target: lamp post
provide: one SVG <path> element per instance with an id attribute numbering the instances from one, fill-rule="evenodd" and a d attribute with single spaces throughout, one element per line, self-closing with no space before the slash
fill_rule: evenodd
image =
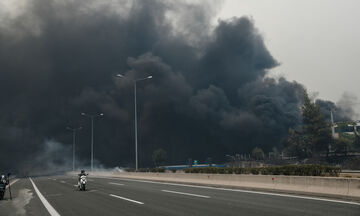
<path id="1" fill-rule="evenodd" d="M 76 139 L 76 131 L 83 129 L 81 128 L 83 127 L 74 128 L 70 127 L 66 127 L 66 129 L 72 131 L 73 135 L 73 147 L 72 151 L 73 149 L 72 155 L 73 153 L 72 157 L 73 155 L 72 164 L 72 170 L 75 171 L 75 147 L 76 143 L 75 145 Z"/>
<path id="2" fill-rule="evenodd" d="M 94 118 L 96 117 L 100 117 L 104 115 L 105 114 L 101 113 L 96 115 L 90 115 L 85 113 L 81 113 L 81 115 L 88 117 L 91 119 L 91 171 L 93 171 L 93 159 L 94 153 L 93 149 L 94 151 L 93 145 L 94 147 Z"/>
<path id="3" fill-rule="evenodd" d="M 138 146 L 137 123 L 137 82 L 149 79 L 152 79 L 152 76 L 146 76 L 148 77 L 133 80 L 134 86 L 134 119 L 135 125 L 134 123 L 135 137 L 135 154 L 136 172 L 138 169 Z M 121 74 L 117 74 L 116 77 L 122 78 L 125 77 Z"/>

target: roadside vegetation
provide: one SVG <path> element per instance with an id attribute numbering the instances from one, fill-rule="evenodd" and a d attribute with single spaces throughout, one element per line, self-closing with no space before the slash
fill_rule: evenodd
<path id="1" fill-rule="evenodd" d="M 217 167 L 195 168 L 188 168 L 184 169 L 184 173 L 196 173 L 217 174 L 247 174 L 260 175 L 258 174 L 265 175 L 281 175 L 304 176 L 339 176 L 341 169 L 338 167 L 329 166 L 315 165 L 288 165 L 284 166 L 265 167 L 259 168 L 235 168 L 229 167 L 223 168 Z"/>
<path id="2" fill-rule="evenodd" d="M 255 168 L 248 168 L 226 167 L 215 167 L 193 168 L 185 168 L 183 171 L 186 173 L 193 173 L 216 174 L 242 174 L 265 175 L 281 175 L 304 176 L 339 176 L 341 169 L 340 167 L 329 166 L 317 165 L 287 165 L 285 166 L 278 166 Z M 142 168 L 138 169 L 138 172 L 145 172 L 162 173 L 166 172 L 166 168 L 160 167 L 158 168 Z M 125 171 L 131 172 L 135 172 L 135 169 L 128 169 Z M 174 173 L 178 170 L 170 170 Z"/>
<path id="3" fill-rule="evenodd" d="M 352 155 L 360 153 L 360 138 L 359 131 L 355 131 L 354 134 L 342 133 L 348 125 L 354 124 L 354 122 L 349 122 L 337 123 L 339 133 L 339 137 L 333 138 L 331 134 L 331 123 L 326 121 L 324 115 L 320 111 L 320 106 L 311 100 L 310 99 L 306 91 L 304 91 L 304 103 L 302 107 L 302 116 L 303 122 L 301 128 L 289 129 L 289 134 L 284 143 L 284 147 L 283 151 L 290 157 L 295 158 L 299 161 L 308 161 L 313 164 L 338 164 L 347 169 L 360 169 L 359 157 L 349 157 Z"/>

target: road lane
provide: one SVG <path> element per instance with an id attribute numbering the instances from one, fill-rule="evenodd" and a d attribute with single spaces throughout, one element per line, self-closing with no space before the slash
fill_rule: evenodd
<path id="1" fill-rule="evenodd" d="M 33 178 L 33 180 L 42 194 L 60 215 L 84 215 L 88 216 L 97 215 L 166 215 L 174 216 L 187 215 L 204 215 L 208 216 L 227 215 L 290 215 L 294 216 L 301 215 L 346 215 L 350 216 L 354 215 L 359 216 L 360 206 L 341 203 L 326 202 L 317 200 L 299 199 L 289 197 L 271 196 L 264 194 L 256 194 L 228 191 L 217 190 L 199 187 L 189 187 L 180 185 L 162 184 L 157 184 L 148 182 L 134 181 L 117 178 L 106 179 L 102 178 L 95 178 L 90 175 L 87 187 L 88 191 L 80 191 L 74 186 L 77 182 L 77 176 L 54 176 L 49 179 L 45 177 Z M 49 215 L 37 196 L 28 179 L 23 179 L 12 186 L 16 194 L 20 191 L 26 189 L 33 193 L 33 197 L 29 203 L 25 208 L 27 215 Z M 163 191 L 170 191 L 176 193 L 165 192 Z M 201 196 L 192 196 L 188 194 L 197 195 Z"/>
<path id="2" fill-rule="evenodd" d="M 109 194 L 105 193 L 89 184 L 88 183 L 87 191 L 79 191 L 77 187 L 73 186 L 77 183 L 76 177 L 72 178 L 66 177 L 56 177 L 57 180 L 62 180 L 68 183 L 64 184 L 59 181 L 52 181 L 42 178 L 36 178 L 34 181 L 39 189 L 54 208 L 58 211 L 60 215 L 90 215 L 88 216 L 97 215 L 141 215 L 139 209 L 133 205 L 129 205 L 126 201 L 119 202 L 119 200 L 109 196 Z M 60 192 L 62 196 L 51 196 Z"/>
<path id="3" fill-rule="evenodd" d="M 192 184 L 180 183 L 167 182 L 159 181 L 146 180 L 134 179 L 123 178 L 119 177 L 120 178 L 108 177 L 96 177 L 98 178 L 107 179 L 111 179 L 125 181 L 135 182 L 146 183 L 164 185 L 168 185 L 176 187 L 178 186 L 183 187 L 196 188 L 215 190 L 228 191 L 246 193 L 251 194 L 264 195 L 282 197 L 299 199 L 303 199 L 319 201 L 324 201 L 329 202 L 340 203 L 345 204 L 360 205 L 360 203 L 358 199 L 354 201 L 346 201 L 351 199 L 348 197 L 343 197 L 347 199 L 348 200 L 333 199 L 318 197 L 314 195 L 315 196 L 309 196 L 311 195 L 306 196 L 302 195 L 289 194 L 285 193 L 265 192 L 250 190 L 239 189 L 229 188 L 224 188 L 213 186 L 196 185 Z"/>
<path id="4" fill-rule="evenodd" d="M 299 199 L 297 198 L 277 196 L 269 196 L 265 194 L 253 194 L 229 191 L 216 190 L 205 187 L 185 187 L 180 184 L 178 185 L 174 184 L 156 184 L 146 181 L 134 181 L 132 180 L 111 178 L 107 181 L 117 182 L 125 184 L 130 190 L 154 193 L 157 193 L 150 190 L 169 190 L 180 191 L 186 193 L 194 193 L 212 197 L 212 200 L 206 200 L 209 202 L 205 204 L 209 210 L 210 209 L 218 208 L 223 209 L 228 207 L 232 209 L 227 211 L 228 215 L 234 214 L 235 215 L 239 212 L 248 213 L 252 214 L 265 215 L 273 214 L 274 215 L 353 215 L 357 215 L 360 211 L 360 206 L 346 204 L 340 203 L 326 202 L 318 200 Z M 199 208 L 195 206 L 194 211 Z M 125 190 L 125 187 L 120 189 Z"/>

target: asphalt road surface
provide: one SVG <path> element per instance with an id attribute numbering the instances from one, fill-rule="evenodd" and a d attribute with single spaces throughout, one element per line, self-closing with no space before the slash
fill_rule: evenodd
<path id="1" fill-rule="evenodd" d="M 270 193 L 254 192 L 231 189 L 223 189 L 208 187 L 126 179 L 114 178 L 97 178 L 89 176 L 87 191 L 79 191 L 76 186 L 77 177 L 59 176 L 34 178 L 21 179 L 11 185 L 13 200 L 9 199 L 8 191 L 5 200 L 0 201 L 0 215 L 8 216 L 17 215 L 32 215 L 36 216 L 47 215 L 83 216 L 132 215 L 160 216 L 185 215 L 204 215 L 208 216 L 217 215 L 239 215 L 243 216 L 252 215 L 287 215 L 295 216 L 314 215 L 349 215 L 360 216 L 360 203 L 332 200 L 321 198 Z"/>

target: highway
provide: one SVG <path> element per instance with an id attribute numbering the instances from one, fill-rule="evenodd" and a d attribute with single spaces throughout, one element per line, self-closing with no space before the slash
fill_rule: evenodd
<path id="1" fill-rule="evenodd" d="M 120 215 L 157 216 L 204 215 L 208 216 L 229 215 L 240 215 L 244 216 L 251 215 L 289 215 L 293 216 L 316 215 L 360 215 L 360 204 L 355 202 L 340 201 L 311 197 L 245 191 L 233 189 L 223 189 L 208 187 L 126 179 L 114 178 L 96 178 L 89 175 L 87 191 L 78 191 L 76 186 L 77 181 L 76 176 L 55 176 L 20 179 L 11 186 L 13 196 L 13 200 L 8 199 L 10 193 L 6 193 L 6 200 L 0 201 L 0 215 L 32 215 L 36 216 L 47 215 L 74 215 L 95 216 Z"/>

